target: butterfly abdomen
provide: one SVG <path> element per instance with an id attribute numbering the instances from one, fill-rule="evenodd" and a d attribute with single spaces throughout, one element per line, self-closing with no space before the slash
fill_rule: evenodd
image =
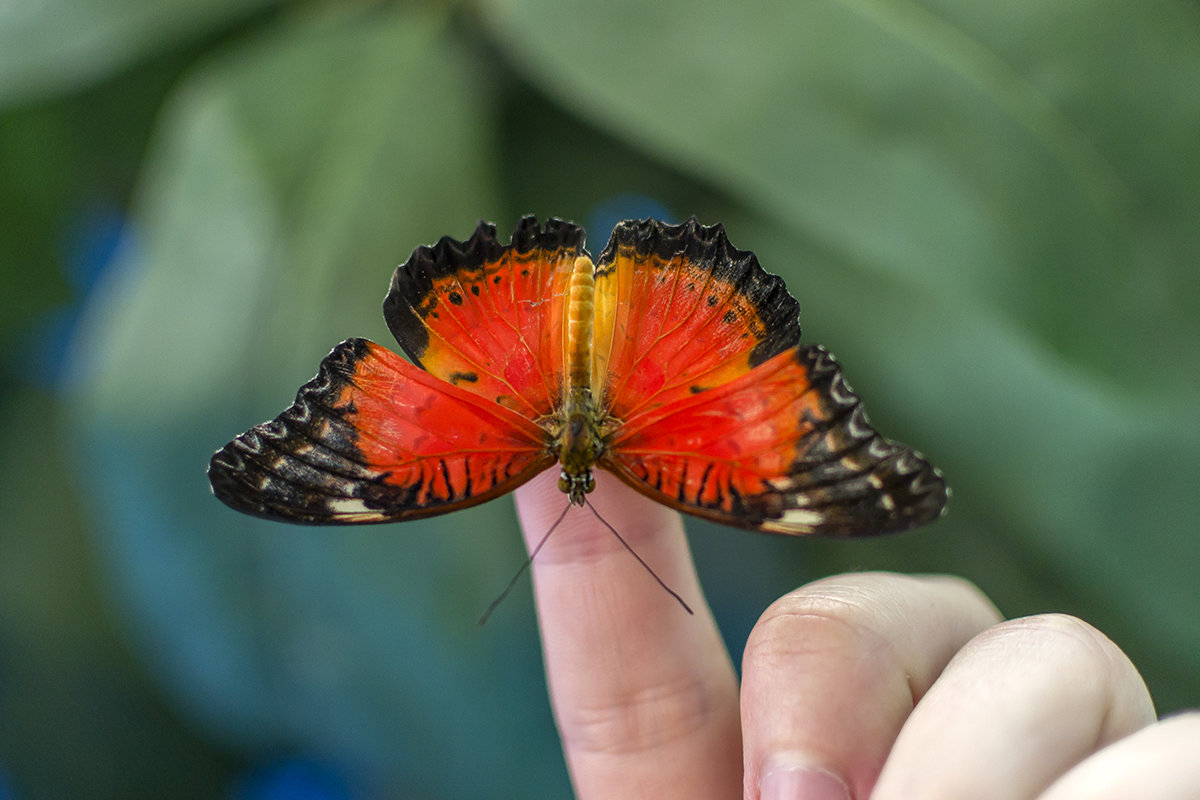
<path id="1" fill-rule="evenodd" d="M 572 387 L 589 386 L 591 381 L 595 282 L 594 275 L 594 263 L 585 255 L 577 258 L 569 281 L 565 352 L 568 390 Z"/>
<path id="2" fill-rule="evenodd" d="M 562 425 L 557 456 L 563 468 L 558 485 L 574 505 L 582 505 L 584 496 L 594 488 L 592 469 L 602 451 L 602 440 L 597 425 L 597 413 L 591 391 L 593 364 L 593 334 L 595 279 L 593 261 L 583 254 L 575 260 L 569 283 L 564 346 L 567 379 L 566 402 L 562 411 Z"/>

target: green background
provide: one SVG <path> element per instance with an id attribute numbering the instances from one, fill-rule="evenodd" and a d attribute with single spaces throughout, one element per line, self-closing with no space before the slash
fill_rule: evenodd
<path id="1" fill-rule="evenodd" d="M 255 797 L 255 775 L 296 759 L 321 773 L 304 796 L 402 797 L 565 796 L 569 790 L 545 697 L 529 587 L 524 583 L 481 631 L 474 622 L 523 557 L 509 498 L 432 521 L 359 530 L 297 529 L 238 517 L 210 497 L 203 471 L 210 453 L 236 433 L 279 412 L 333 344 L 354 335 L 390 342 L 379 308 L 392 269 L 416 246 L 493 219 L 504 233 L 526 212 L 586 223 L 594 253 L 622 214 L 724 221 L 732 240 L 785 278 L 801 305 L 806 338 L 834 349 L 883 431 L 920 447 L 943 468 L 955 491 L 950 515 L 930 529 L 883 540 L 848 543 L 778 539 L 688 522 L 703 581 L 736 658 L 756 615 L 779 595 L 819 575 L 855 568 L 955 572 L 978 582 L 1010 616 L 1056 610 L 1081 615 L 1108 633 L 1140 666 L 1163 713 L 1200 699 L 1200 311 L 1200 6 L 1181 0 L 1069 0 L 984 4 L 961 0 L 811 0 L 725 4 L 495 0 L 460 4 L 233 0 L 46 0 L 0 5 L 0 330 L 4 351 L 0 404 L 0 797 Z"/>

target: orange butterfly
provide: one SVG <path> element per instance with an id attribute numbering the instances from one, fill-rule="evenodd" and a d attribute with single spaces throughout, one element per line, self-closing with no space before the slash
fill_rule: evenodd
<path id="1" fill-rule="evenodd" d="M 320 524 L 379 523 L 442 514 L 503 495 L 558 462 L 561 490 L 578 506 L 594 486 L 593 469 L 604 468 L 652 499 L 692 515 L 744 528 L 787 534 L 867 535 L 909 529 L 939 517 L 948 495 L 941 473 L 923 457 L 875 432 L 832 355 L 818 345 L 799 345 L 798 306 L 780 278 L 763 271 L 754 255 L 731 246 L 721 225 L 702 227 L 694 218 L 676 227 L 652 220 L 621 222 L 596 261 L 586 254 L 583 229 L 567 221 L 521 219 L 508 245 L 498 242 L 494 225 L 482 223 L 465 243 L 445 238 L 432 247 L 419 247 L 395 272 L 384 305 L 385 320 L 412 363 L 373 342 L 353 338 L 335 347 L 289 409 L 233 440 L 213 456 L 208 473 L 216 497 L 237 510 L 271 519 Z"/>

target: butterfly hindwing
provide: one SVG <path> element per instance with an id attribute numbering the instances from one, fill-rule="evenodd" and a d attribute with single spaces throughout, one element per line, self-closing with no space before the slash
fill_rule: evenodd
<path id="1" fill-rule="evenodd" d="M 208 474 L 216 497 L 237 510 L 272 519 L 319 524 L 364 523 L 395 521 L 443 513 L 473 505 L 510 491 L 553 463 L 540 428 L 518 414 L 440 380 L 378 345 L 359 338 L 339 344 L 322 362 L 318 375 L 300 390 L 294 404 L 275 419 L 252 428 L 215 453 Z"/>
<path id="2" fill-rule="evenodd" d="M 785 351 L 729 383 L 631 418 L 614 434 L 601 464 L 639 491 L 680 510 L 734 526 L 786 534 L 865 535 L 905 530 L 937 519 L 948 495 L 940 473 L 918 454 L 881 436 L 869 425 L 859 398 L 849 388 L 832 356 L 817 345 Z"/>

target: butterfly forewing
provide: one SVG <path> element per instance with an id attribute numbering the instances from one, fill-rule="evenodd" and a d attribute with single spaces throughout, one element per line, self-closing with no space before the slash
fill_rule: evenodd
<path id="1" fill-rule="evenodd" d="M 694 219 L 674 227 L 652 220 L 619 223 L 597 264 L 597 297 L 614 309 L 609 322 L 598 307 L 597 322 L 598 395 L 606 412 L 622 420 L 644 407 L 668 403 L 733 379 L 799 341 L 798 307 L 779 277 L 764 272 L 752 254 L 733 248 L 720 225 L 705 228 Z"/>
<path id="2" fill-rule="evenodd" d="M 486 501 L 513 489 L 553 463 L 540 428 L 518 414 L 436 378 L 379 345 L 359 338 L 341 343 L 323 360 L 317 377 L 300 389 L 294 404 L 275 419 L 251 429 L 214 454 L 208 474 L 216 497 L 236 509 L 265 518 L 321 524 L 388 522 L 438 514 Z"/>
<path id="3" fill-rule="evenodd" d="M 385 320 L 407 354 L 431 374 L 534 420 L 554 412 L 562 396 L 563 344 L 561 335 L 567 283 L 575 258 L 583 252 L 584 231 L 562 220 L 549 220 L 544 231 L 532 216 L 520 221 L 509 245 L 498 243 L 495 226 L 483 222 L 465 243 L 443 237 L 434 247 L 420 247 L 395 272 L 384 305 Z"/>

